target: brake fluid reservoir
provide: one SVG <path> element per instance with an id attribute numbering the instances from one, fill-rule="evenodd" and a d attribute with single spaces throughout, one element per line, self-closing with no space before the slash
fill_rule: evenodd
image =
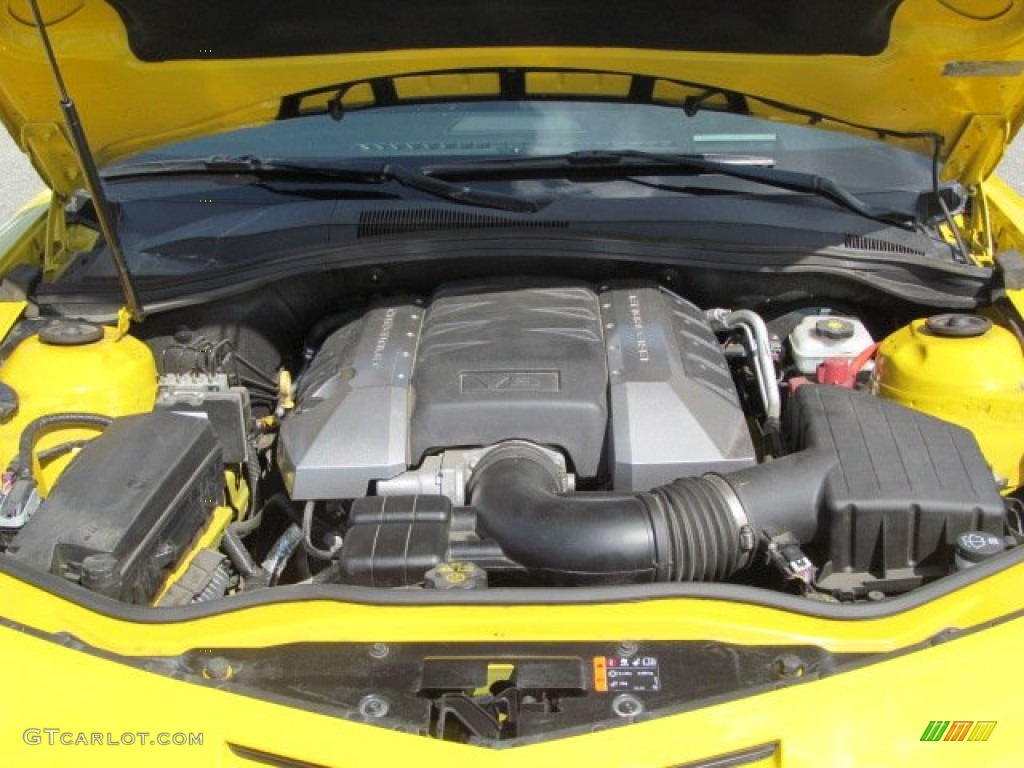
<path id="1" fill-rule="evenodd" d="M 960 425 L 972 431 L 994 472 L 1012 488 L 1021 485 L 1024 468 L 1024 352 L 1013 334 L 982 316 L 958 314 L 946 314 L 915 321 L 886 338 L 879 347 L 873 379 L 874 391 L 880 396 Z"/>
<path id="2" fill-rule="evenodd" d="M 0 424 L 0 471 L 7 467 L 17 453 L 19 438 L 24 427 L 39 416 L 68 412 L 89 412 L 114 417 L 153 410 L 156 395 L 157 373 L 153 354 L 144 343 L 131 336 L 117 337 L 115 329 L 78 321 L 60 319 L 52 321 L 17 345 L 0 368 L 0 381 L 13 389 L 17 394 L 18 408 L 14 415 Z M 69 441 L 93 437 L 97 432 L 84 428 L 62 428 L 42 435 L 36 445 L 39 450 Z M 45 494 L 71 457 L 67 455 L 48 464 L 39 480 L 41 494 Z"/>
<path id="3" fill-rule="evenodd" d="M 858 319 L 833 315 L 810 315 L 801 319 L 789 336 L 789 340 L 793 358 L 799 371 L 804 375 L 812 376 L 826 359 L 838 358 L 852 360 L 873 344 L 873 339 L 864 325 Z"/>

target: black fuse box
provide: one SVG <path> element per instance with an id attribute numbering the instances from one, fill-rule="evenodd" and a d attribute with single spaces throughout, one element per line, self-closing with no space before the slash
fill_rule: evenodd
<path id="1" fill-rule="evenodd" d="M 59 575 L 100 593 L 131 603 L 150 603 L 168 572 L 182 557 L 209 520 L 211 512 L 221 501 L 223 485 L 221 446 L 207 421 L 162 410 L 146 414 L 120 418 L 85 446 L 60 477 L 49 496 L 12 541 L 6 554 L 33 567 Z"/>

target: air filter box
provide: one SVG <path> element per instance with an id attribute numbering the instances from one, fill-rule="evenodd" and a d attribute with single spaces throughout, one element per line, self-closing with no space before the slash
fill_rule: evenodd
<path id="1" fill-rule="evenodd" d="M 962 427 L 861 392 L 833 386 L 806 385 L 798 390 L 789 408 L 789 434 L 795 438 L 798 449 L 832 453 L 837 459 L 820 492 L 828 540 L 820 542 L 828 557 L 818 579 L 818 587 L 848 596 L 861 595 L 872 589 L 899 592 L 950 572 L 958 535 L 972 530 L 1002 536 L 1006 511 L 991 472 L 972 434 Z"/>
<path id="2" fill-rule="evenodd" d="M 12 541 L 6 555 L 81 584 L 89 589 L 127 602 L 150 603 L 168 572 L 186 553 L 220 501 L 223 484 L 223 467 L 220 444 L 206 420 L 164 411 L 155 412 L 116 419 L 105 432 L 86 445 L 61 476 L 50 495 Z"/>

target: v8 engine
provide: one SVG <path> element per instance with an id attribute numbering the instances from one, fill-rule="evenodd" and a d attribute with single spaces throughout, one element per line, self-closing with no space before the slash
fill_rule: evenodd
<path id="1" fill-rule="evenodd" d="M 590 285 L 498 284 L 450 284 L 439 289 L 428 303 L 395 301 L 380 304 L 330 335 L 301 381 L 296 410 L 282 425 L 278 455 L 291 496 L 297 499 L 340 499 L 429 489 L 439 473 L 449 469 L 462 478 L 478 456 L 472 452 L 513 438 L 548 447 L 568 458 L 572 472 L 581 479 L 610 478 L 615 489 L 644 490 L 680 477 L 751 466 L 756 460 L 746 420 L 723 352 L 700 309 L 652 284 Z M 451 497 L 461 499 L 461 482 L 440 485 Z"/>

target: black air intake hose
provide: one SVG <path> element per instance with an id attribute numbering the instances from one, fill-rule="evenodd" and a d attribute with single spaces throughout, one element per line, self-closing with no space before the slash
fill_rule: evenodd
<path id="1" fill-rule="evenodd" d="M 402 587 L 419 583 L 427 569 L 445 561 L 478 558 L 497 572 L 521 570 L 558 585 L 726 579 L 752 562 L 767 536 L 790 535 L 786 544 L 814 542 L 830 566 L 818 584 L 852 598 L 873 589 L 903 590 L 907 575 L 923 580 L 944 575 L 952 565 L 957 534 L 979 530 L 1000 537 L 1006 529 L 1006 507 L 973 435 L 965 429 L 865 393 L 839 387 L 808 384 L 798 390 L 789 405 L 786 431 L 796 453 L 731 473 L 682 478 L 647 492 L 570 493 L 555 455 L 530 442 L 510 441 L 489 449 L 475 467 L 467 489 L 472 505 L 464 510 L 457 527 L 448 500 L 438 496 L 372 497 L 352 503 L 379 513 L 350 526 L 342 553 L 342 574 L 349 582 Z M 809 561 L 798 548 L 778 551 L 775 562 L 795 578 Z M 417 511 L 439 505 L 448 512 L 426 521 Z M 384 501 L 393 499 L 391 512 L 384 514 Z M 469 535 L 469 520 L 479 538 Z"/>
<path id="2" fill-rule="evenodd" d="M 832 452 L 807 452 L 729 475 L 683 478 L 645 493 L 560 493 L 560 478 L 550 459 L 539 449 L 525 442 L 503 444 L 486 455 L 475 469 L 469 490 L 480 534 L 496 541 L 507 557 L 531 571 L 564 583 L 619 583 L 723 580 L 749 564 L 756 546 L 756 532 L 775 529 L 792 531 L 807 541 L 817 528 L 816 511 L 825 476 L 836 461 Z"/>

